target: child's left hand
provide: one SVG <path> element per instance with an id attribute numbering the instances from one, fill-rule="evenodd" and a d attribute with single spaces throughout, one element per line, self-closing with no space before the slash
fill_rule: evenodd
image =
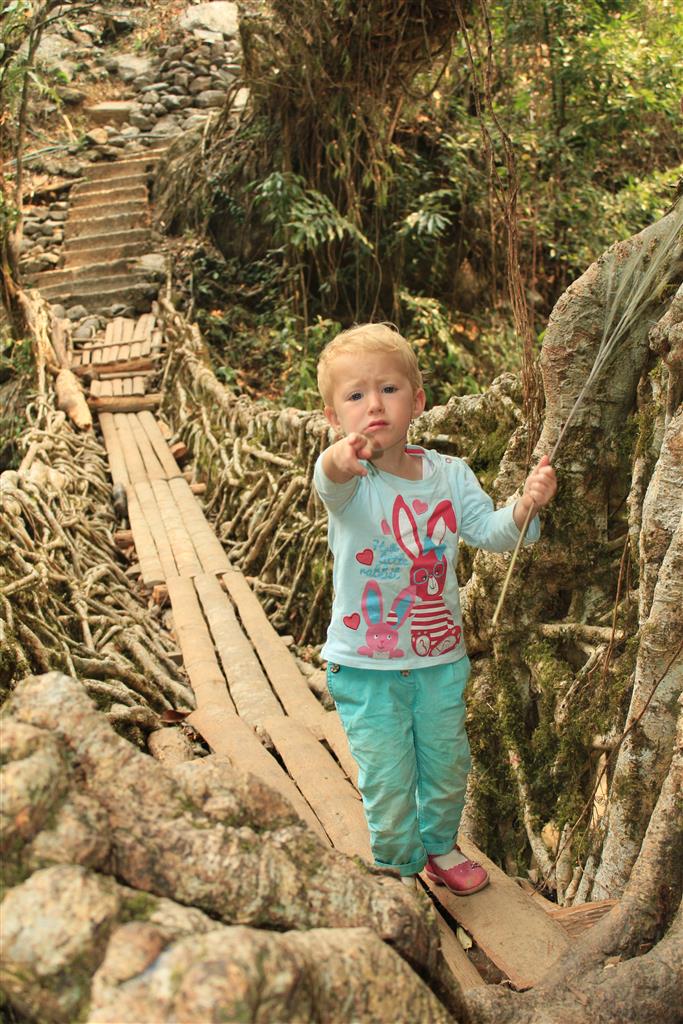
<path id="1" fill-rule="evenodd" d="M 525 516 L 531 508 L 536 510 L 548 504 L 555 496 L 557 489 L 557 481 L 555 472 L 549 461 L 548 455 L 544 455 L 536 467 L 531 471 L 525 483 L 522 497 L 517 504 L 523 506 Z"/>

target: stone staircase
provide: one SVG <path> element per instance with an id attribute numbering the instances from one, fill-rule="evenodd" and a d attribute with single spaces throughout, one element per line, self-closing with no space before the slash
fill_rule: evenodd
<path id="1" fill-rule="evenodd" d="M 88 169 L 87 176 L 72 187 L 69 198 L 69 207 L 60 262 L 56 269 L 37 274 L 30 281 L 31 286 L 38 288 L 48 302 L 66 307 L 81 306 L 89 314 L 125 309 L 129 314 L 147 312 L 159 289 L 159 283 L 165 276 L 163 257 L 154 253 L 150 226 L 149 185 L 154 169 L 166 149 L 156 148 L 120 161 L 96 164 Z"/>

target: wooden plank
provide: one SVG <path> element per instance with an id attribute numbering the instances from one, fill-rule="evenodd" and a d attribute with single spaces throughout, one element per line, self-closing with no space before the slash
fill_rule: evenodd
<path id="1" fill-rule="evenodd" d="M 146 586 L 153 587 L 164 582 L 165 575 L 155 547 L 154 541 L 133 488 L 127 487 L 128 518 L 133 536 L 142 578 Z"/>
<path id="2" fill-rule="evenodd" d="M 132 431 L 130 421 L 131 417 L 124 414 L 118 413 L 113 415 L 113 421 L 117 431 L 129 479 L 133 485 L 147 480 L 148 476 L 146 468 L 142 458 L 134 435 Z"/>
<path id="3" fill-rule="evenodd" d="M 194 549 L 192 541 L 184 525 L 181 514 L 174 501 L 167 482 L 162 479 L 152 479 L 150 485 L 172 550 L 175 563 L 180 576 L 193 577 L 202 573 L 202 569 Z"/>
<path id="4" fill-rule="evenodd" d="M 115 320 L 109 320 L 106 325 L 105 329 L 104 342 L 103 344 L 108 346 L 113 344 L 115 339 L 115 333 L 117 329 Z"/>
<path id="5" fill-rule="evenodd" d="M 148 527 L 150 531 L 163 569 L 166 582 L 178 576 L 178 572 L 170 542 L 157 504 L 150 483 L 146 482 L 141 482 L 130 484 L 137 497 Z"/>
<path id="6" fill-rule="evenodd" d="M 126 487 L 130 481 L 126 466 L 124 454 L 112 414 L 103 413 L 99 419 L 108 459 L 113 485 L 121 484 Z"/>
<path id="7" fill-rule="evenodd" d="M 208 628 L 205 622 L 192 580 L 176 576 L 167 580 L 168 591 L 173 615 L 173 630 L 183 657 L 184 666 L 200 709 L 206 705 L 214 705 L 233 711 L 234 706 L 229 696 L 225 679 L 218 664 Z"/>
<path id="8" fill-rule="evenodd" d="M 155 318 L 153 314 L 149 313 L 145 313 L 139 317 L 135 325 L 132 341 L 142 341 L 151 336 L 151 332 L 155 324 Z"/>
<path id="9" fill-rule="evenodd" d="M 443 886 L 438 886 L 423 875 L 423 879 L 438 901 L 473 938 L 486 955 L 509 979 L 518 989 L 526 989 L 536 984 L 569 946 L 571 941 L 562 926 L 525 894 L 513 879 L 504 874 L 494 863 L 465 838 L 460 838 L 459 843 L 464 855 L 482 864 L 490 874 L 491 884 L 477 894 L 464 898 L 452 894 Z"/>
<path id="10" fill-rule="evenodd" d="M 114 396 L 118 397 L 122 396 L 123 392 L 123 381 L 119 378 L 115 378 L 111 381 L 112 385 L 112 392 Z"/>
<path id="11" fill-rule="evenodd" d="M 99 397 L 101 393 L 101 386 L 102 382 L 96 379 L 91 382 L 89 392 L 90 397 Z"/>
<path id="12" fill-rule="evenodd" d="M 452 973 L 463 990 L 478 987 L 485 987 L 486 983 L 467 956 L 457 937 L 441 914 L 437 911 L 436 916 L 440 939 L 441 952 Z"/>
<path id="13" fill-rule="evenodd" d="M 127 396 L 132 395 L 133 391 L 133 377 L 126 377 L 122 379 L 123 390 L 123 394 Z"/>
<path id="14" fill-rule="evenodd" d="M 169 480 L 169 486 L 179 509 L 188 532 L 191 537 L 200 562 L 205 573 L 218 574 L 226 571 L 231 567 L 227 556 L 192 492 L 188 483 L 181 475 Z"/>
<path id="15" fill-rule="evenodd" d="M 271 624 L 258 599 L 249 586 L 242 573 L 231 567 L 222 577 L 237 609 L 241 622 L 257 652 L 276 694 L 288 714 L 311 729 L 318 738 L 323 738 L 324 732 L 322 719 L 323 709 L 310 690 L 291 653 Z"/>
<path id="16" fill-rule="evenodd" d="M 618 904 L 618 899 L 606 899 L 589 903 L 568 907 L 559 907 L 555 906 L 550 910 L 546 907 L 542 908 L 549 913 L 551 917 L 559 923 L 573 939 L 592 927 Z"/>
<path id="17" fill-rule="evenodd" d="M 357 788 L 358 782 L 358 767 L 352 756 L 349 748 L 348 741 L 338 714 L 336 710 L 328 711 L 322 711 L 322 727 L 324 737 L 334 753 L 352 784 Z"/>
<path id="18" fill-rule="evenodd" d="M 135 414 L 131 414 L 125 417 L 143 463 L 147 478 L 151 480 L 165 480 L 165 472 L 143 428 Z"/>
<path id="19" fill-rule="evenodd" d="M 156 364 L 151 358 L 142 358 L 137 360 L 127 360 L 122 362 L 105 364 L 100 364 L 98 367 L 87 365 L 76 367 L 73 371 L 78 375 L 88 375 L 94 377 L 102 377 L 108 374 L 116 374 L 121 375 L 154 370 Z"/>
<path id="20" fill-rule="evenodd" d="M 119 339 L 119 343 L 128 344 L 133 341 L 134 334 L 136 325 L 136 321 L 130 318 L 123 318 L 123 323 L 121 327 L 121 334 Z"/>
<path id="21" fill-rule="evenodd" d="M 141 376 L 135 376 L 133 379 L 133 386 L 132 393 L 135 395 L 145 395 L 145 379 Z"/>
<path id="22" fill-rule="evenodd" d="M 186 720 L 190 725 L 200 733 L 212 750 L 229 758 L 239 770 L 250 773 L 278 792 L 290 803 L 297 814 L 319 837 L 329 847 L 330 842 L 320 823 L 293 782 L 270 753 L 263 747 L 250 727 L 228 708 L 221 705 L 207 704 L 193 712 Z"/>
<path id="23" fill-rule="evenodd" d="M 264 720 L 270 716 L 280 716 L 284 713 L 274 694 L 251 645 L 239 626 L 231 602 L 214 575 L 197 575 L 193 581 L 227 680 L 231 697 L 241 718 L 255 728 L 262 727 Z"/>
<path id="24" fill-rule="evenodd" d="M 136 415 L 155 451 L 156 455 L 164 469 L 167 479 L 182 477 L 182 472 L 173 456 L 153 414 L 147 410 Z"/>
<path id="25" fill-rule="evenodd" d="M 325 829 L 335 848 L 351 856 L 359 856 L 373 864 L 367 827 L 361 803 L 355 792 L 332 757 L 305 726 L 289 717 L 271 717 L 264 722 L 264 726 L 287 769 Z"/>
<path id="26" fill-rule="evenodd" d="M 100 381 L 100 394 L 99 398 L 111 398 L 113 395 L 113 380 L 106 380 L 104 381 Z"/>
<path id="27" fill-rule="evenodd" d="M 103 411 L 112 412 L 136 412 L 153 409 L 160 405 L 162 397 L 161 393 L 150 393 L 143 396 L 137 396 L 114 398 L 115 397 L 93 399 L 91 403 L 91 408 L 95 411 L 99 412 Z"/>

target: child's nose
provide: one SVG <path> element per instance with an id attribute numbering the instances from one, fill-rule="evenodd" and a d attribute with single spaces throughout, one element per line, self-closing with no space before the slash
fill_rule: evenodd
<path id="1" fill-rule="evenodd" d="M 376 392 L 372 391 L 370 398 L 371 409 L 379 409 L 383 408 L 383 396 L 381 392 L 377 391 Z"/>

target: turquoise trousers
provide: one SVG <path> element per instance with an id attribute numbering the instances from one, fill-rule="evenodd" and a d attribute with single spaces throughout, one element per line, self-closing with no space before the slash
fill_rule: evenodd
<path id="1" fill-rule="evenodd" d="M 465 724 L 464 689 L 471 670 L 467 656 L 453 663 L 411 670 L 366 670 L 328 663 L 327 680 L 360 773 L 358 780 L 370 834 L 372 852 L 376 863 L 407 875 L 421 871 L 429 855 L 447 854 L 454 846 L 464 804 L 467 777 L 471 763 Z"/>

